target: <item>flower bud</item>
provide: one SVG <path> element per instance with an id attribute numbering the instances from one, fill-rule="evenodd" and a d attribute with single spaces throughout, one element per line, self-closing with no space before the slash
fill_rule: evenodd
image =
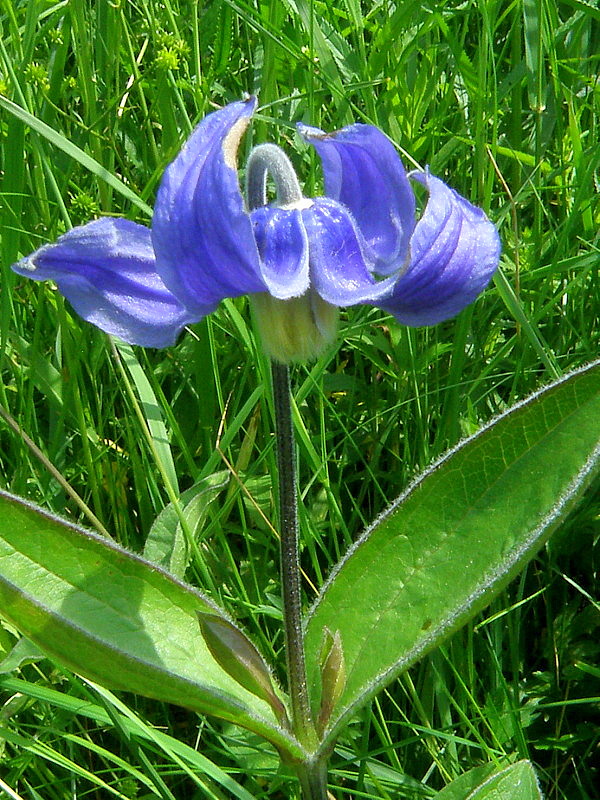
<path id="1" fill-rule="evenodd" d="M 322 690 L 321 705 L 317 721 L 317 731 L 322 734 L 326 727 L 336 704 L 342 695 L 346 685 L 346 668 L 340 631 L 333 633 L 326 627 L 320 654 L 320 661 Z"/>
<path id="2" fill-rule="evenodd" d="M 243 687 L 269 704 L 282 725 L 287 726 L 288 722 L 285 707 L 275 691 L 269 670 L 264 660 L 252 642 L 235 626 L 219 615 L 198 611 L 197 614 L 203 637 L 211 654 L 222 668 Z"/>

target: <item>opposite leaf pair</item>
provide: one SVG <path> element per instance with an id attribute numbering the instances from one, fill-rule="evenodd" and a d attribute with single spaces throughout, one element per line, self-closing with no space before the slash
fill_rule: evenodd
<path id="1" fill-rule="evenodd" d="M 600 362 L 574 373 L 523 402 L 461 444 L 421 477 L 367 530 L 332 573 L 306 620 L 306 650 L 311 700 L 318 710 L 324 671 L 323 631 L 336 631 L 344 661 L 346 677 L 319 743 L 319 753 L 328 752 L 350 717 L 376 693 L 485 606 L 528 561 L 572 507 L 599 470 Z M 232 623 L 212 600 L 153 565 L 101 538 L 44 512 L 19 498 L 0 492 L 0 606 L 3 616 L 58 661 L 97 682 L 171 702 L 239 724 L 270 740 L 292 763 L 310 756 L 277 718 L 271 705 L 228 674 L 214 659 L 199 629 L 198 612 Z"/>

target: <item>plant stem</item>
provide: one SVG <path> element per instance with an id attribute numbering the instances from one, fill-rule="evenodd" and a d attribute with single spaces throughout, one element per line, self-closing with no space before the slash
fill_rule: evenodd
<path id="1" fill-rule="evenodd" d="M 301 786 L 303 800 L 328 800 L 327 783 L 327 760 L 319 760 L 319 761 L 303 765 L 303 769 L 299 771 L 298 775 Z"/>
<path id="2" fill-rule="evenodd" d="M 280 562 L 285 633 L 286 657 L 293 730 L 300 742 L 309 750 L 314 751 L 318 743 L 309 704 L 301 612 L 301 591 L 299 553 L 299 530 L 297 500 L 295 443 L 291 410 L 291 398 L 288 366 L 272 361 L 272 377 L 276 427 L 277 457 L 279 492 Z M 296 766 L 296 773 L 301 785 L 302 800 L 327 800 L 327 760 L 319 759 L 318 761 L 308 760 Z"/>
<path id="3" fill-rule="evenodd" d="M 298 521 L 295 454 L 290 391 L 289 368 L 285 365 L 272 361 L 273 392 L 276 424 L 277 457 L 279 488 L 280 560 L 287 668 L 293 727 L 295 734 L 303 745 L 312 750 L 316 745 L 316 735 L 311 716 L 308 694 L 301 616 L 301 593 L 298 536 Z"/>

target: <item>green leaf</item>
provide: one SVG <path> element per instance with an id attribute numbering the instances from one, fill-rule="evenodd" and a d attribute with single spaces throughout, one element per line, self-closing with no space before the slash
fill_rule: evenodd
<path id="1" fill-rule="evenodd" d="M 108 687 L 131 691 L 235 722 L 264 737 L 293 758 L 304 755 L 294 738 L 280 728 L 270 707 L 231 678 L 212 657 L 198 627 L 197 611 L 223 615 L 222 611 L 203 595 L 149 563 L 106 540 L 54 516 L 17 497 L 0 491 L 0 609 L 3 616 L 54 659 L 84 676 Z"/>
<path id="2" fill-rule="evenodd" d="M 181 521 L 181 515 L 186 523 L 190 535 L 196 540 L 204 526 L 210 505 L 228 483 L 229 475 L 228 471 L 220 471 L 199 481 L 196 485 L 182 493 L 178 501 L 180 508 L 179 514 L 173 503 L 169 503 L 160 513 L 154 522 L 147 537 L 144 549 L 144 557 L 161 566 L 176 577 L 183 578 L 192 550 L 192 543 L 187 540 Z"/>
<path id="3" fill-rule="evenodd" d="M 533 556 L 598 471 L 600 455 L 600 361 L 548 387 L 512 409 L 457 446 L 424 474 L 364 533 L 333 572 L 308 617 L 306 632 L 307 664 L 314 708 L 319 708 L 319 655 L 325 629 L 340 631 L 346 668 L 346 686 L 326 731 L 323 747 L 329 746 L 346 720 L 378 691 L 480 611 Z"/>
<path id="4" fill-rule="evenodd" d="M 170 486 L 174 494 L 178 494 L 179 488 L 178 479 L 171 450 L 169 437 L 161 409 L 149 380 L 139 362 L 132 346 L 124 342 L 114 339 L 114 345 L 134 382 L 140 399 L 144 417 L 144 423 L 147 427 L 152 443 L 152 447 L 159 469 L 165 480 Z"/>
<path id="5" fill-rule="evenodd" d="M 35 644 L 25 637 L 21 637 L 10 651 L 0 662 L 0 675 L 12 672 L 20 668 L 25 664 L 34 663 L 45 658 L 44 654 Z"/>
<path id="6" fill-rule="evenodd" d="M 543 800 L 532 765 L 529 761 L 523 760 L 491 774 L 489 766 L 477 767 L 461 776 L 435 795 L 433 800 Z"/>
<path id="7" fill-rule="evenodd" d="M 433 800 L 464 800 L 490 777 L 497 773 L 497 767 L 492 763 L 487 763 L 473 768 L 464 773 L 454 780 L 435 795 Z"/>

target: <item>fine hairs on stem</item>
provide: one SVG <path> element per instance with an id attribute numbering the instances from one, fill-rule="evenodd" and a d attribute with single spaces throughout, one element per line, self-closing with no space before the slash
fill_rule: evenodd
<path id="1" fill-rule="evenodd" d="M 246 195 L 249 211 L 267 204 L 266 184 L 268 175 L 273 180 L 276 189 L 278 206 L 285 206 L 302 200 L 302 191 L 291 161 L 282 149 L 272 143 L 265 143 L 256 146 L 250 153 L 246 167 Z"/>
<path id="2" fill-rule="evenodd" d="M 273 392 L 276 421 L 276 438 L 279 493 L 279 519 L 281 539 L 281 574 L 283 598 L 287 664 L 294 730 L 304 744 L 311 746 L 314 735 L 308 696 L 301 618 L 301 593 L 299 559 L 297 498 L 294 441 L 291 407 L 289 371 L 288 366 L 272 361 Z"/>
<path id="3" fill-rule="evenodd" d="M 298 539 L 299 535 L 294 437 L 291 406 L 289 367 L 273 360 L 272 365 L 273 392 L 276 424 L 276 440 L 279 496 L 279 519 L 281 543 L 280 562 L 288 680 L 294 733 L 307 750 L 315 750 L 318 744 L 317 737 L 310 710 L 306 671 L 301 610 L 301 590 Z M 327 768 L 325 758 L 297 765 L 296 770 L 301 786 L 303 800 L 327 800 Z"/>

